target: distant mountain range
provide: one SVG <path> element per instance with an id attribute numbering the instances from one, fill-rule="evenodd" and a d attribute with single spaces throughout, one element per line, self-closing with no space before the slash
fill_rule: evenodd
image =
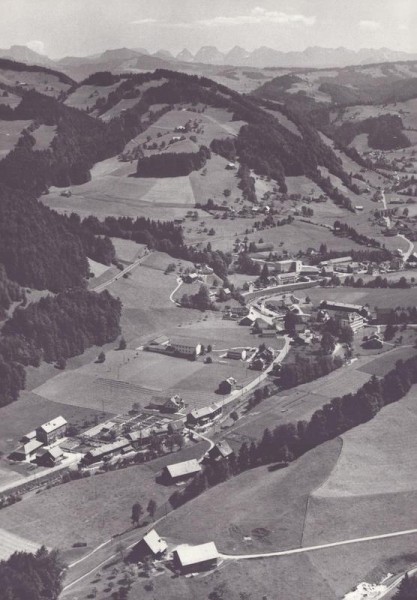
<path id="1" fill-rule="evenodd" d="M 87 76 L 94 71 L 105 70 L 121 71 L 126 70 L 153 70 L 157 68 L 170 68 L 175 70 L 182 66 L 195 64 L 260 68 L 283 67 L 314 68 L 341 67 L 374 63 L 417 60 L 417 54 L 391 50 L 387 48 L 374 49 L 366 48 L 355 51 L 341 47 L 337 48 L 309 47 L 299 52 L 284 52 L 266 47 L 260 47 L 250 52 L 239 46 L 235 46 L 228 52 L 221 52 L 214 46 L 202 46 L 194 55 L 186 48 L 175 56 L 168 51 L 162 49 L 152 54 L 143 48 L 128 49 L 124 48 L 109 50 L 97 55 L 82 57 L 67 57 L 57 60 L 53 60 L 32 50 L 25 46 L 15 45 L 7 49 L 0 49 L 0 58 L 8 58 L 16 61 L 59 69 L 78 79 Z"/>
<path id="2" fill-rule="evenodd" d="M 337 48 L 309 47 L 299 52 L 284 52 L 266 47 L 261 47 L 249 52 L 242 47 L 236 46 L 226 53 L 222 53 L 215 46 L 204 46 L 193 56 L 186 48 L 177 55 L 176 59 L 185 62 L 203 63 L 214 65 L 223 65 L 244 66 L 260 68 L 273 67 L 306 67 L 310 68 L 333 67 L 344 67 L 344 66 L 417 59 L 417 54 L 413 54 L 399 51 L 394 51 L 387 48 L 373 49 L 362 49 L 356 52 L 342 47 Z"/>

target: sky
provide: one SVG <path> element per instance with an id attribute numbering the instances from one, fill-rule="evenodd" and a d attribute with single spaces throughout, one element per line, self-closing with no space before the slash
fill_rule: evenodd
<path id="1" fill-rule="evenodd" d="M 53 58 L 96 54 L 112 48 L 145 48 L 152 52 L 162 48 L 177 53 L 185 47 L 194 52 L 203 45 L 215 45 L 222 51 L 227 51 L 237 44 L 249 50 L 262 46 L 267 46 L 283 51 L 302 50 L 309 46 L 339 47 L 344 46 L 351 49 L 387 47 L 396 50 L 417 52 L 417 1 L 413 0 L 0 0 L 0 44 L 3 49 L 15 44 L 26 45 Z"/>

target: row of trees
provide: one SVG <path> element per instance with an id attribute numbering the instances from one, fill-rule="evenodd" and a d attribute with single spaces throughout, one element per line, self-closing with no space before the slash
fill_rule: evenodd
<path id="1" fill-rule="evenodd" d="M 323 350 L 326 354 L 315 358 L 296 356 L 295 362 L 283 364 L 280 371 L 280 384 L 283 388 L 288 389 L 302 384 L 308 382 L 313 381 L 330 373 L 343 365 L 343 361 L 339 356 L 333 357 L 328 355 L 329 346 L 325 346 Z M 332 343 L 327 336 L 327 344 L 330 344 L 330 352 Z"/>
<path id="2" fill-rule="evenodd" d="M 407 394 L 413 384 L 417 383 L 417 354 L 406 361 L 399 360 L 394 368 L 381 379 L 374 376 L 355 393 L 351 393 L 335 398 L 314 413 L 309 421 L 301 421 L 279 425 L 272 430 L 265 429 L 262 439 L 249 445 L 245 442 L 241 445 L 237 457 L 233 455 L 229 460 L 222 460 L 213 465 L 209 465 L 189 483 L 182 492 L 175 491 L 169 499 L 174 508 L 204 492 L 207 488 L 222 482 L 248 469 L 267 464 L 278 463 L 286 464 L 296 459 L 315 447 L 340 435 L 352 428 L 370 420 L 385 406 L 399 400 Z"/>
<path id="3" fill-rule="evenodd" d="M 356 279 L 352 276 L 347 276 L 342 284 L 345 286 L 361 288 L 382 288 L 407 289 L 411 287 L 411 285 L 403 275 L 400 279 L 392 281 L 380 276 L 378 276 L 373 279 L 366 282 L 361 278 Z"/>
<path id="4" fill-rule="evenodd" d="M 24 290 L 16 283 L 10 280 L 7 276 L 4 266 L 0 262 L 0 320 L 6 317 L 6 312 L 10 307 L 13 302 L 20 302 L 25 301 L 26 298 Z"/>

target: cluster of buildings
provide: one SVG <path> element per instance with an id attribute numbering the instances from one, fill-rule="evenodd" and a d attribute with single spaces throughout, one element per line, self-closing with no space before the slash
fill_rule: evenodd
<path id="1" fill-rule="evenodd" d="M 31 431 L 22 437 L 20 441 L 21 445 L 10 455 L 10 458 L 17 461 L 34 462 L 41 466 L 51 467 L 56 465 L 63 457 L 63 452 L 57 443 L 65 438 L 68 424 L 64 417 L 58 415 L 58 417 L 41 425 L 36 429 Z"/>
<path id="2" fill-rule="evenodd" d="M 324 300 L 319 307 L 319 319 L 322 321 L 332 318 L 342 326 L 348 326 L 355 332 L 362 328 L 367 322 L 370 317 L 370 313 L 369 308 L 361 305 Z"/>
<path id="3" fill-rule="evenodd" d="M 217 567 L 220 556 L 218 551 L 214 542 L 208 542 L 192 546 L 185 543 L 175 547 L 170 551 L 167 542 L 157 533 L 155 529 L 151 529 L 140 541 L 133 549 L 133 553 L 140 559 L 150 557 L 156 560 L 164 560 L 172 566 L 173 570 L 179 574 L 185 575 L 195 573 L 209 571 Z"/>

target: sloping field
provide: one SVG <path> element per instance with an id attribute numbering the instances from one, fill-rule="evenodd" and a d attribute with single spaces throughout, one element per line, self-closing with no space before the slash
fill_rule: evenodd
<path id="1" fill-rule="evenodd" d="M 28 127 L 33 121 L 27 120 L 22 120 L 6 121 L 2 120 L 0 123 L 0 158 L 4 158 L 15 146 L 21 134 L 23 129 Z"/>
<path id="2" fill-rule="evenodd" d="M 58 486 L 26 499 L 19 503 L 0 511 L 0 526 L 15 534 L 25 536 L 51 547 L 69 550 L 74 542 L 85 541 L 90 548 L 131 527 L 130 517 L 132 504 L 138 501 L 146 508 L 150 498 L 154 498 L 158 505 L 163 503 L 173 490 L 164 486 L 155 486 L 153 471 L 145 464 L 84 479 Z"/>
<path id="3" fill-rule="evenodd" d="M 119 238 L 111 238 L 111 240 L 115 249 L 117 258 L 122 261 L 127 262 L 134 262 L 138 257 L 142 256 L 144 252 L 145 246 L 144 244 L 138 244 L 132 241 Z"/>
<path id="4" fill-rule="evenodd" d="M 358 370 L 371 375 L 383 376 L 390 371 L 398 360 L 406 360 L 417 353 L 416 347 L 400 347 L 385 353 Z"/>
<path id="5" fill-rule="evenodd" d="M 318 249 L 321 243 L 325 243 L 329 250 L 348 251 L 353 248 L 358 250 L 363 248 L 351 240 L 334 236 L 331 231 L 318 225 L 314 225 L 297 220 L 294 223 L 254 233 L 248 235 L 249 241 L 258 241 L 260 237 L 267 243 L 272 242 L 275 246 L 275 250 L 286 250 L 291 254 L 295 254 L 300 250 L 305 250 L 310 247 Z"/>
<path id="6" fill-rule="evenodd" d="M 301 543 L 306 506 L 309 494 L 328 476 L 338 457 L 341 443 L 335 440 L 321 446 L 288 467 L 279 471 L 269 472 L 265 466 L 244 473 L 204 493 L 196 499 L 171 513 L 166 520 L 159 525 L 160 534 L 174 540 L 189 543 L 199 543 L 213 539 L 220 551 L 231 553 L 254 553 L 258 551 L 270 551 L 298 547 Z"/>
<path id="7" fill-rule="evenodd" d="M 89 269 L 91 273 L 93 273 L 95 278 L 97 278 L 101 276 L 108 271 L 110 267 L 97 262 L 91 259 L 88 259 Z"/>
<path id="8" fill-rule="evenodd" d="M 236 170 L 227 170 L 226 167 L 229 161 L 218 155 L 212 154 L 211 159 L 207 161 L 206 166 L 207 170 L 205 175 L 201 174 L 205 171 L 203 170 L 192 172 L 189 177 L 196 202 L 199 202 L 204 205 L 210 197 L 218 204 L 221 204 L 226 198 L 223 191 L 229 189 L 231 193 L 227 201 L 228 205 L 233 205 L 233 201 L 238 197 L 242 198 L 242 192 L 238 187 L 239 181 Z"/>
<path id="9" fill-rule="evenodd" d="M 302 545 L 307 545 L 399 531 L 414 528 L 417 521 L 417 478 L 415 466 L 417 447 L 415 432 L 417 421 L 417 386 L 413 386 L 408 395 L 398 402 L 386 407 L 371 421 L 353 429 L 342 436 L 343 446 L 339 459 L 329 477 L 310 497 Z M 411 555 L 415 551 L 416 535 L 401 538 L 363 544 L 348 548 L 341 548 L 325 557 L 320 555 L 310 557 L 312 561 L 332 583 L 338 592 L 344 591 L 356 581 L 375 581 L 400 563 L 405 567 L 416 561 Z"/>
<path id="10" fill-rule="evenodd" d="M 243 441 L 261 440 L 265 428 L 271 428 L 284 423 L 294 423 L 300 420 L 307 420 L 317 410 L 334 397 L 355 391 L 365 382 L 370 379 L 370 375 L 359 372 L 358 368 L 372 360 L 373 356 L 368 357 L 362 357 L 350 365 L 338 369 L 332 373 L 315 381 L 301 385 L 291 390 L 285 390 L 263 401 L 255 410 L 250 412 L 247 419 L 241 423 L 239 421 L 224 435 L 233 446 L 238 448 Z"/>
<path id="11" fill-rule="evenodd" d="M 41 544 L 29 540 L 9 532 L 4 529 L 0 529 L 0 560 L 6 560 L 15 552 L 24 552 L 35 553 L 41 546 Z"/>
<path id="12" fill-rule="evenodd" d="M 48 95 L 57 96 L 62 91 L 66 91 L 70 88 L 69 84 L 61 82 L 56 75 L 39 71 L 21 71 L 17 72 L 14 70 L 0 69 L 0 82 L 11 86 L 15 86 L 17 81 L 26 83 L 30 87 L 41 93 Z"/>
<path id="13" fill-rule="evenodd" d="M 380 494 L 405 492 L 417 489 L 417 472 L 415 468 L 415 457 L 417 453 L 417 439 L 414 433 L 417 423 L 417 386 L 414 386 L 407 396 L 398 402 L 386 407 L 371 421 L 356 428 L 343 435 L 343 450 L 336 466 L 328 480 L 316 493 L 317 497 L 373 496 Z"/>
<path id="14" fill-rule="evenodd" d="M 42 124 L 30 134 L 35 138 L 36 142 L 35 147 L 34 145 L 33 150 L 38 151 L 45 150 L 49 148 L 56 134 L 56 126 L 51 126 Z"/>
<path id="15" fill-rule="evenodd" d="M 15 108 L 19 105 L 21 101 L 21 97 L 14 94 L 10 92 L 5 92 L 9 95 L 5 96 L 0 94 L 0 105 L 10 106 L 10 107 L 14 109 Z"/>
<path id="16" fill-rule="evenodd" d="M 69 423 L 82 425 L 85 420 L 93 421 L 96 416 L 101 417 L 101 407 L 99 407 L 100 413 L 89 409 L 83 409 L 61 403 L 53 402 L 30 392 L 25 391 L 21 393 L 19 400 L 2 408 L 0 423 L 0 451 L 6 455 L 16 448 L 21 437 L 41 424 L 55 418 L 60 415 L 64 416 Z M 7 463 L 3 463 L 2 467 L 8 468 Z"/>
<path id="17" fill-rule="evenodd" d="M 103 98 L 107 99 L 108 95 L 120 85 L 120 81 L 110 86 L 103 86 L 83 85 L 77 88 L 66 98 L 65 103 L 67 105 L 81 110 L 85 110 L 92 107 L 96 103 L 98 99 Z"/>

